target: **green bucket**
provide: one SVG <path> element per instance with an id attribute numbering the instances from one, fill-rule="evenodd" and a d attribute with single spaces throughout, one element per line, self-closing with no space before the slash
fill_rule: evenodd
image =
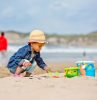
<path id="1" fill-rule="evenodd" d="M 70 78 L 75 76 L 79 76 L 79 71 L 78 73 L 79 68 L 77 67 L 73 67 L 67 68 L 68 67 L 64 68 L 65 72 L 64 76 Z"/>

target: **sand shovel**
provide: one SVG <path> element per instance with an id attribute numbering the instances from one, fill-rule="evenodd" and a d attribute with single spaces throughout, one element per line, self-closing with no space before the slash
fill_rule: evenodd
<path id="1" fill-rule="evenodd" d="M 56 72 L 51 72 L 47 73 L 49 74 L 49 77 L 58 78 L 59 78 L 60 74 L 57 70 Z"/>

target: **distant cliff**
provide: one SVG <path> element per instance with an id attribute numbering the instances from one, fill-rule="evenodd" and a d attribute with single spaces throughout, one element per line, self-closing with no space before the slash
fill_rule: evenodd
<path id="1" fill-rule="evenodd" d="M 93 33 L 95 32 L 84 35 L 57 35 L 53 36 L 55 35 L 48 36 L 48 40 L 50 44 L 59 45 L 70 46 L 72 46 L 79 47 L 77 46 L 82 47 L 87 47 L 85 46 L 89 47 L 93 47 L 97 46 L 97 32 Z"/>
<path id="2" fill-rule="evenodd" d="M 85 47 L 83 46 L 92 47 L 90 46 L 96 47 L 97 45 L 97 32 L 92 32 L 86 35 L 64 35 L 50 34 L 51 35 L 47 34 L 47 41 L 49 42 L 48 45 L 55 45 L 58 46 L 56 45 L 71 46 L 76 46 L 76 47 L 80 46 Z M 9 42 L 9 44 L 19 44 L 17 45 L 21 44 L 24 44 L 28 42 L 28 40 L 29 34 L 27 33 L 23 33 L 12 31 L 8 31 L 6 32 L 5 33 L 5 34 Z"/>
<path id="3" fill-rule="evenodd" d="M 28 42 L 28 33 L 23 33 L 12 31 L 9 31 L 5 32 L 5 35 L 8 40 L 9 44 L 15 44 L 19 45 L 24 44 Z"/>

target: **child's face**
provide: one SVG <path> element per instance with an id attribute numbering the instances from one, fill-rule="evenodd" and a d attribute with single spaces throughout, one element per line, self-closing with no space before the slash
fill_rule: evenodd
<path id="1" fill-rule="evenodd" d="M 46 44 L 44 43 L 33 42 L 32 44 L 31 42 L 31 47 L 32 47 L 34 51 L 39 52 L 40 52 L 41 48 Z"/>

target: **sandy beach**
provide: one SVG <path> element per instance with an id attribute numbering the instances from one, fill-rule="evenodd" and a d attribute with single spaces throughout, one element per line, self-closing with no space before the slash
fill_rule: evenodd
<path id="1" fill-rule="evenodd" d="M 1 0 L 0 5 L 0 100 L 97 100 L 97 0 Z"/>
<path id="2" fill-rule="evenodd" d="M 5 67 L 0 67 L 0 100 L 97 100 L 97 73 L 95 78 L 91 77 L 81 77 L 65 78 L 63 74 L 64 70 L 64 67 L 76 66 L 74 62 L 52 62 L 47 62 L 48 65 L 54 70 L 61 72 L 60 77 L 58 78 L 54 78 L 50 76 L 42 70 L 41 69 L 37 67 L 34 72 L 33 71 L 32 77 L 26 77 L 20 78 L 11 76 L 11 75 L 7 68 Z"/>
<path id="3" fill-rule="evenodd" d="M 32 77 L 23 78 L 9 77 L 1 78 L 0 81 L 0 99 L 3 100 L 97 100 L 97 76 L 96 78 L 88 77 L 79 77 L 67 78 L 63 77 L 63 73 L 60 77 L 61 78 L 53 78 L 48 76 L 48 74 L 44 74 L 40 75 L 36 75 Z"/>

